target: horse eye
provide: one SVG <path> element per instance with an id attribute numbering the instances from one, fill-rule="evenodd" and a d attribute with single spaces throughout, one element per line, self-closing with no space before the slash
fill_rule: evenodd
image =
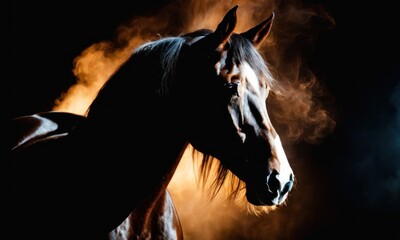
<path id="1" fill-rule="evenodd" d="M 236 83 L 225 83 L 224 86 L 227 87 L 228 91 L 232 94 L 230 95 L 234 95 L 239 96 L 238 89 L 239 84 L 241 83 L 237 82 L 234 82 Z"/>

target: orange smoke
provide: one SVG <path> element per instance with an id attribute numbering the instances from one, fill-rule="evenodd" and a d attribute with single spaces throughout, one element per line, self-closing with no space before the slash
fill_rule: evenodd
<path id="1" fill-rule="evenodd" d="M 303 4 L 299 1 L 258 0 L 216 1 L 210 0 L 194 1 L 177 0 L 149 16 L 139 17 L 121 25 L 116 31 L 116 39 L 93 44 L 76 57 L 73 71 L 78 82 L 56 100 L 53 110 L 66 111 L 84 115 L 89 105 L 96 96 L 98 91 L 108 78 L 129 55 L 135 47 L 146 41 L 192 31 L 201 28 L 215 29 L 226 12 L 235 4 L 239 4 L 237 32 L 245 31 L 262 21 L 274 11 L 276 15 L 275 21 L 265 46 L 262 50 L 266 59 L 270 64 L 276 77 L 282 84 L 281 95 L 271 94 L 268 102 L 270 115 L 283 141 L 290 143 L 301 141 L 314 143 L 334 130 L 335 120 L 320 98 L 328 96 L 318 79 L 310 70 L 305 60 L 313 44 L 315 34 L 319 31 L 321 19 L 331 27 L 334 19 L 320 6 Z M 265 239 L 267 236 L 272 239 L 280 238 L 291 238 L 292 229 L 297 228 L 292 224 L 287 225 L 287 219 L 295 218 L 297 222 L 306 217 L 301 207 L 289 198 L 287 206 L 278 211 L 273 211 L 266 216 L 254 216 L 248 215 L 245 208 L 240 208 L 233 203 L 225 202 L 221 194 L 210 203 L 208 196 L 198 188 L 196 173 L 196 165 L 194 165 L 188 147 L 169 187 L 182 222 L 185 239 Z M 307 206 L 310 188 L 294 193 L 297 203 Z M 300 158 L 294 151 L 287 153 L 289 159 Z M 293 168 L 298 177 L 302 175 L 303 169 Z M 287 152 L 290 146 L 286 146 Z M 303 220 L 304 225 L 308 222 Z"/>
<path id="2" fill-rule="evenodd" d="M 276 15 L 276 19 L 272 31 L 268 38 L 271 42 L 267 46 L 269 47 L 265 51 L 266 60 L 272 65 L 276 77 L 281 83 L 283 87 L 281 95 L 277 95 L 271 94 L 269 101 L 271 117 L 275 126 L 284 139 L 296 142 L 302 140 L 312 143 L 316 143 L 322 138 L 333 131 L 336 125 L 334 118 L 331 114 L 333 109 L 327 109 L 322 102 L 322 98 L 329 98 L 328 93 L 324 90 L 323 86 L 312 72 L 307 64 L 307 58 L 311 53 L 317 32 L 323 27 L 330 28 L 334 26 L 334 20 L 320 5 L 305 5 L 298 1 L 285 1 L 280 4 Z"/>
<path id="3" fill-rule="evenodd" d="M 83 51 L 80 56 L 75 59 L 73 72 L 77 79 L 77 84 L 71 86 L 67 92 L 62 94 L 62 96 L 56 100 L 53 110 L 72 112 L 78 114 L 84 115 L 87 109 L 96 96 L 98 91 L 106 81 L 108 78 L 123 61 L 128 55 L 124 50 L 111 51 L 112 47 L 112 43 L 108 42 L 100 42 L 91 46 Z"/>

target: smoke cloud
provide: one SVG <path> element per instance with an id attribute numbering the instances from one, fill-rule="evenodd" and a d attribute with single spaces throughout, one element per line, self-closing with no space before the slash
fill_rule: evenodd
<path id="1" fill-rule="evenodd" d="M 100 88 L 108 78 L 129 55 L 135 47 L 146 41 L 187 32 L 202 28 L 214 29 L 226 12 L 239 3 L 237 32 L 242 32 L 254 26 L 270 15 L 273 10 L 277 15 L 267 42 L 262 50 L 266 59 L 270 64 L 275 76 L 282 84 L 281 95 L 272 94 L 268 101 L 271 118 L 283 142 L 287 144 L 285 148 L 289 159 L 296 159 L 296 163 L 307 157 L 301 155 L 291 144 L 301 142 L 316 143 L 335 129 L 335 120 L 322 100 L 328 94 L 307 64 L 307 58 L 311 51 L 317 33 L 323 29 L 334 26 L 334 20 L 321 6 L 304 4 L 299 1 L 258 0 L 218 1 L 207 0 L 197 1 L 177 0 L 150 15 L 135 18 L 116 29 L 116 40 L 96 43 L 84 50 L 74 61 L 74 72 L 77 82 L 55 102 L 54 110 L 61 110 L 83 115 Z M 211 202 L 207 194 L 198 188 L 195 166 L 187 149 L 169 187 L 181 219 L 186 239 L 267 239 L 283 239 L 297 237 L 316 221 L 306 209 L 311 207 L 315 208 L 316 202 L 307 195 L 312 195 L 316 188 L 316 184 L 305 189 L 306 182 L 313 181 L 307 179 L 304 165 L 296 165 L 293 169 L 300 180 L 301 190 L 295 189 L 285 206 L 264 216 L 253 216 L 234 203 L 226 202 L 222 192 Z M 384 186 L 390 189 L 389 184 L 397 184 L 399 171 L 392 182 L 386 182 Z M 290 220 L 295 219 L 296 225 Z M 394 101 L 399 101 L 397 97 Z"/>

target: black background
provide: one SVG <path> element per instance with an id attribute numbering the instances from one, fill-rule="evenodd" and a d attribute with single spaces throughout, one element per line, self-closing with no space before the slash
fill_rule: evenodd
<path id="1" fill-rule="evenodd" d="M 308 1 L 325 7 L 335 19 L 336 25 L 334 29 L 322 32 L 318 37 L 310 58 L 312 67 L 319 78 L 326 84 L 326 88 L 335 99 L 337 126 L 334 132 L 318 145 L 312 146 L 304 144 L 311 157 L 308 164 L 311 168 L 309 173 L 318 172 L 322 194 L 314 196 L 316 202 L 323 201 L 323 210 L 315 211 L 313 215 L 316 220 L 307 230 L 308 239 L 324 239 L 338 237 L 345 235 L 363 237 L 378 233 L 387 236 L 391 234 L 399 236 L 400 218 L 400 73 L 399 47 L 400 37 L 399 4 L 395 1 L 350 1 L 323 0 L 319 1 Z M 9 2 L 5 12 L 6 32 L 2 34 L 6 53 L 5 58 L 7 75 L 2 77 L 2 95 L 6 97 L 6 118 L 48 110 L 52 107 L 54 99 L 76 81 L 72 73 L 73 60 L 84 49 L 94 43 L 107 39 L 112 39 L 115 29 L 123 22 L 138 14 L 142 14 L 162 6 L 170 1 L 122 1 L 116 0 L 104 3 L 93 1 L 48 1 Z"/>

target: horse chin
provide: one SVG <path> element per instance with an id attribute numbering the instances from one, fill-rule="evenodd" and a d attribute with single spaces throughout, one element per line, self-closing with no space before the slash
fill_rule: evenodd
<path id="1" fill-rule="evenodd" d="M 268 189 L 264 189 L 263 191 L 257 190 L 254 188 L 247 186 L 246 189 L 246 197 L 248 202 L 253 205 L 258 206 L 274 206 L 281 205 L 285 200 L 287 196 L 287 194 L 283 195 L 278 194 L 268 191 Z"/>

